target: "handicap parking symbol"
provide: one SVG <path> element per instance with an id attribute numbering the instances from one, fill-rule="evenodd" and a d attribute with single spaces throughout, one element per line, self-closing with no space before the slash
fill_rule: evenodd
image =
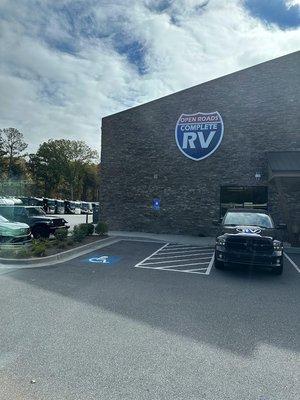
<path id="1" fill-rule="evenodd" d="M 109 265 L 113 264 L 119 261 L 120 257 L 116 256 L 113 256 L 101 255 L 97 257 L 93 257 L 89 259 L 89 262 L 94 263 L 104 264 Z"/>

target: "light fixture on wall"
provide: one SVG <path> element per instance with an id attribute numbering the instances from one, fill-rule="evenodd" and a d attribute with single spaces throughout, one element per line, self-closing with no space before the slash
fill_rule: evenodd
<path id="1" fill-rule="evenodd" d="M 258 182 L 261 178 L 261 174 L 258 170 L 255 174 L 255 178 Z"/>

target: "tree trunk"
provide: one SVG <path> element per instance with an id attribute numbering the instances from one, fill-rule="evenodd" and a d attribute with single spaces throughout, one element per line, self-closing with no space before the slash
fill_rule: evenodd
<path id="1" fill-rule="evenodd" d="M 8 174 L 9 180 L 12 176 L 12 163 L 13 159 L 12 150 L 10 153 L 9 160 Z"/>

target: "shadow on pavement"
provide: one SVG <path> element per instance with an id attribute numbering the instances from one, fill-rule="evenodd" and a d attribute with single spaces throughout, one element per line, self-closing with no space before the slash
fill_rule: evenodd
<path id="1" fill-rule="evenodd" d="M 10 277 L 27 283 L 26 287 L 29 293 L 35 287 L 73 299 L 77 302 L 87 303 L 99 308 L 99 312 L 103 309 L 161 330 L 184 336 L 198 342 L 205 342 L 216 348 L 221 348 L 245 357 L 249 356 L 261 343 L 299 352 L 299 306 L 300 302 L 298 277 L 291 268 L 286 267 L 283 276 L 275 276 L 266 271 L 233 269 L 228 271 L 218 271 L 213 268 L 210 276 L 205 276 L 172 272 L 132 268 L 136 264 L 161 246 L 154 243 L 139 243 L 123 241 L 105 248 L 105 253 L 122 256 L 121 262 L 113 266 L 93 265 L 87 261 L 92 255 L 53 267 L 15 271 Z M 20 307 L 28 294 L 27 291 L 20 294 Z M 38 301 L 45 302 L 50 301 L 46 292 Z M 63 319 L 64 308 L 57 311 Z"/>

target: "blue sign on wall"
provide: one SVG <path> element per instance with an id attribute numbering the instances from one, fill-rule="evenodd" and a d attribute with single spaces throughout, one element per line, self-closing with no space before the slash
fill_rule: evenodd
<path id="1" fill-rule="evenodd" d="M 89 262 L 94 263 L 104 264 L 106 265 L 113 264 L 119 261 L 120 259 L 120 257 L 118 256 L 111 256 L 105 255 L 101 255 L 99 256 L 90 258 L 89 261 Z"/>
<path id="2" fill-rule="evenodd" d="M 160 210 L 160 199 L 156 198 L 154 200 L 153 198 L 152 204 L 152 208 L 155 210 Z"/>
<path id="3" fill-rule="evenodd" d="M 221 115 L 216 111 L 214 112 L 208 113 L 182 114 L 178 119 L 175 130 L 175 138 L 178 147 L 183 154 L 190 159 L 198 161 L 204 159 L 212 154 L 219 146 L 222 140 L 224 131 L 224 124 Z"/>

